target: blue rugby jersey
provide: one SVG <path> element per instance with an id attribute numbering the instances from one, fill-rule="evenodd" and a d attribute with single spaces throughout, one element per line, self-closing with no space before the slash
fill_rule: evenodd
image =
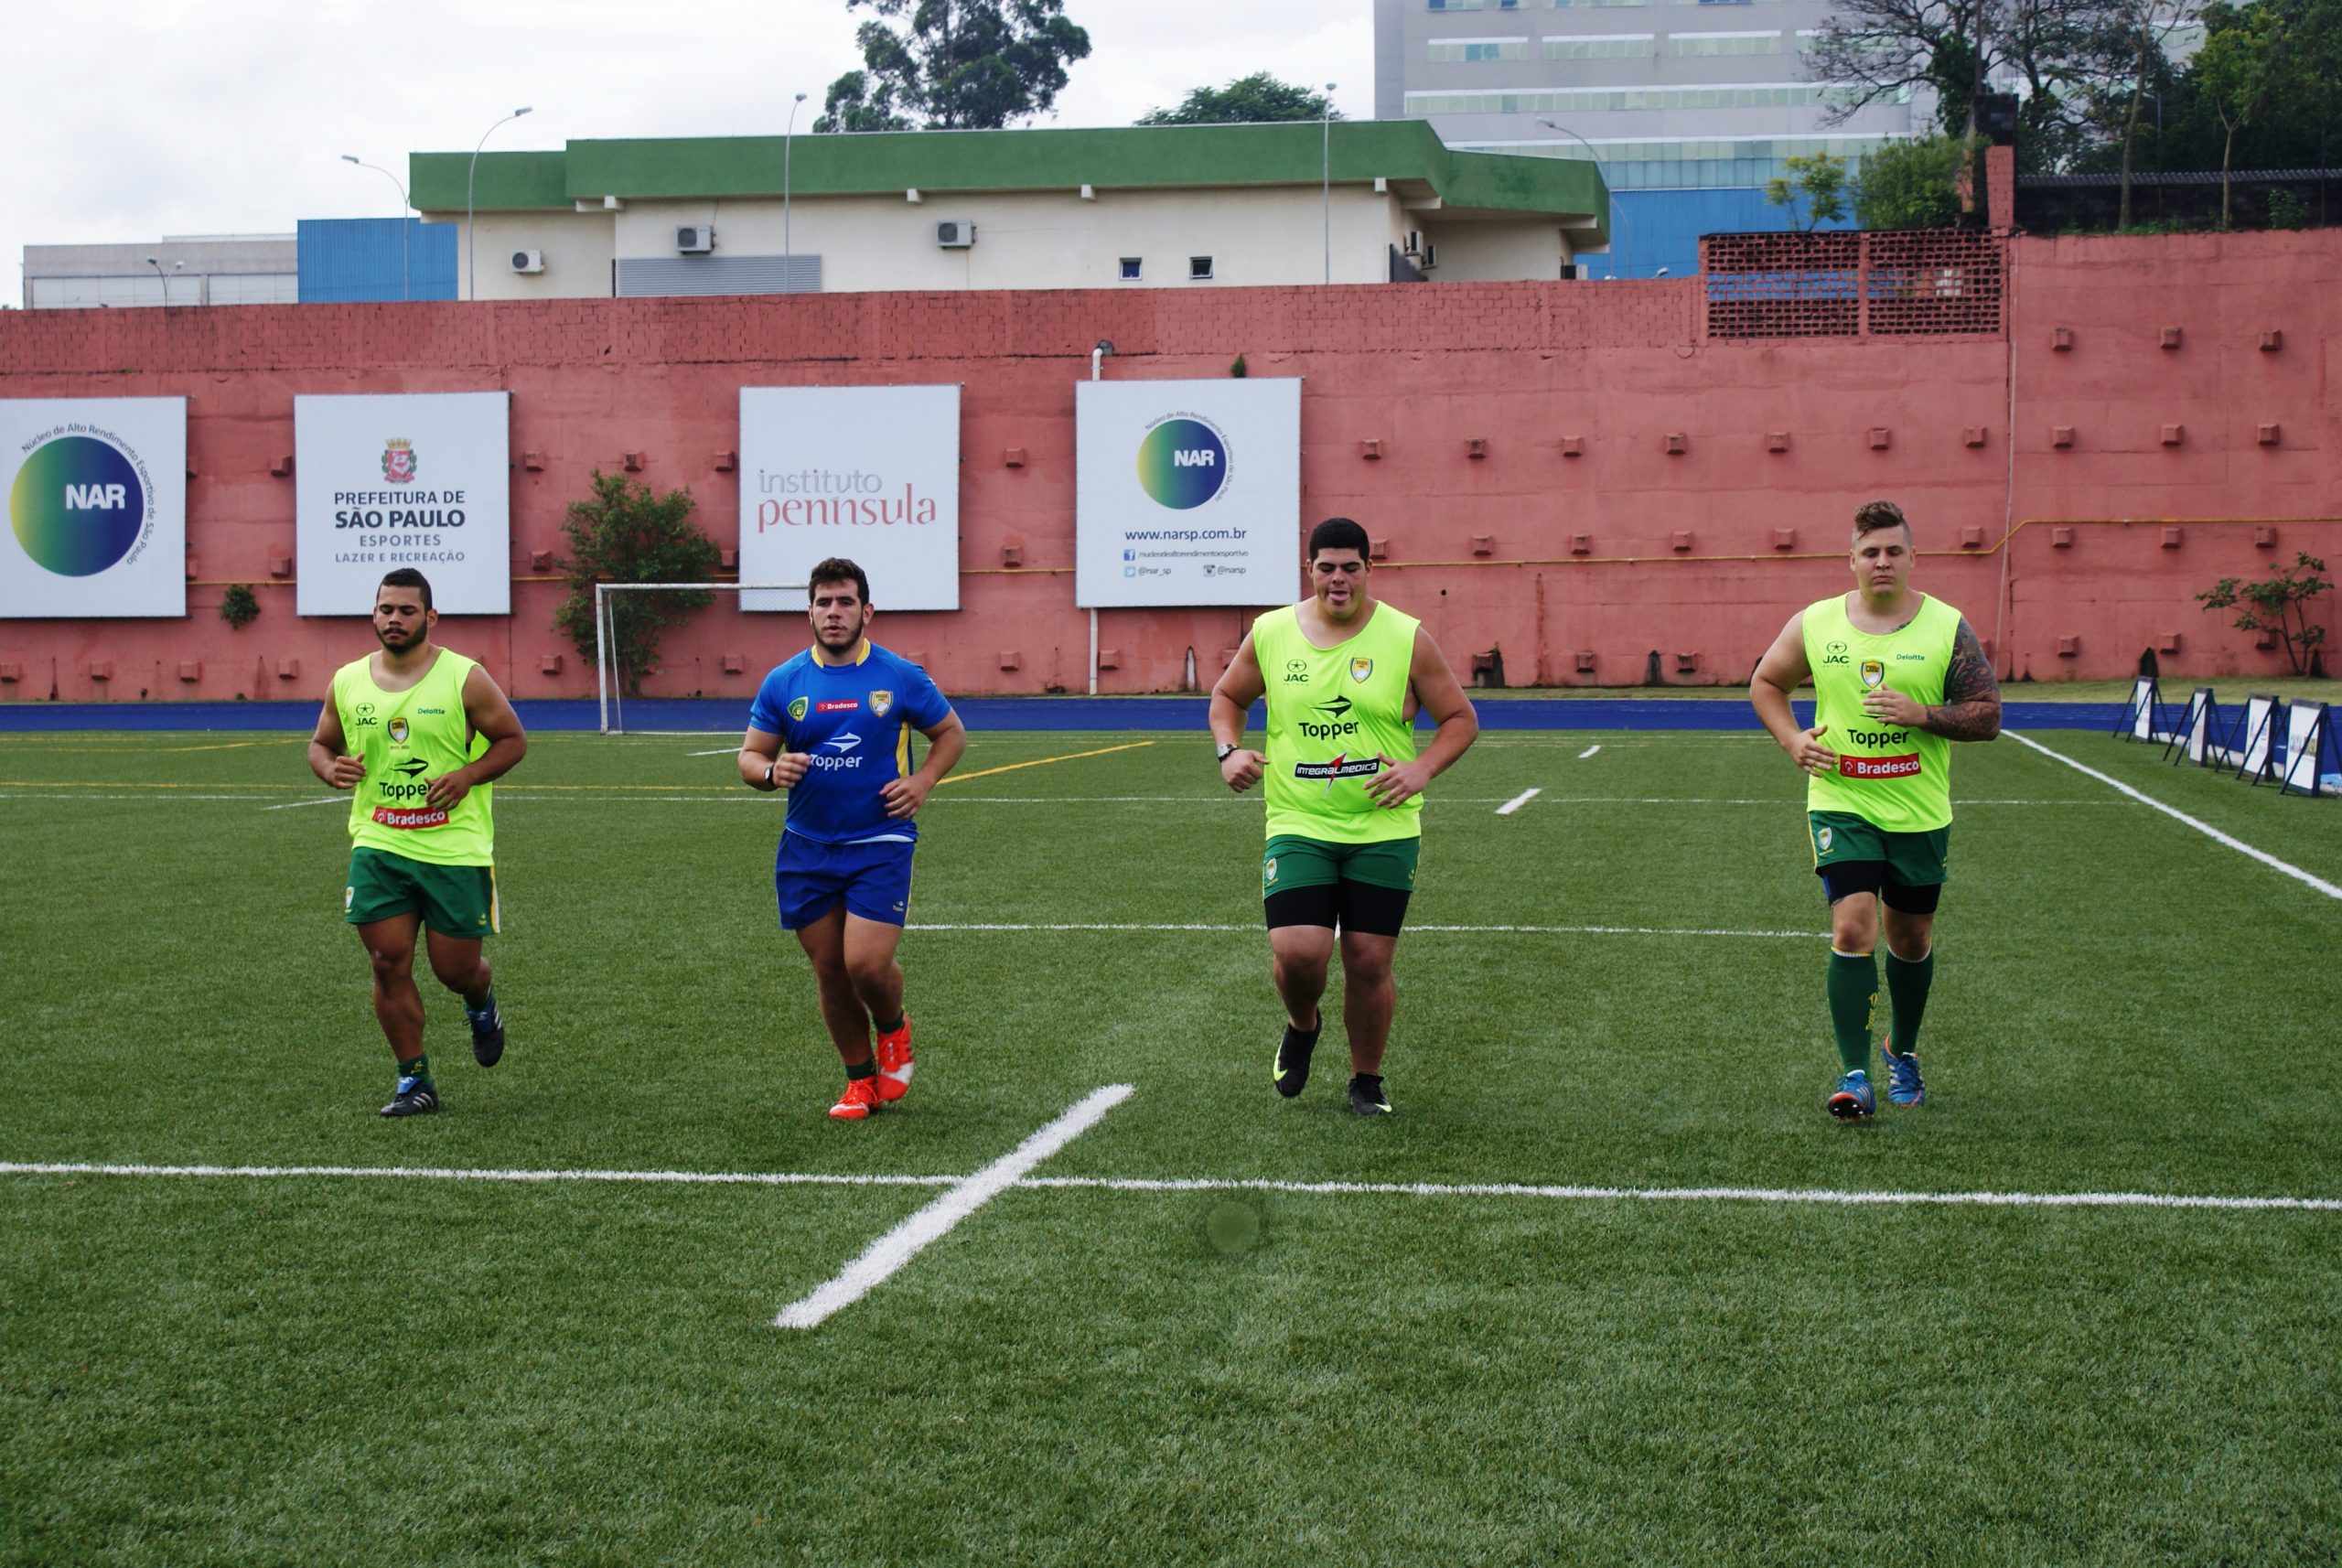
<path id="1" fill-rule="evenodd" d="M 951 714 L 950 703 L 920 667 L 866 639 L 855 661 L 839 666 L 821 663 L 810 648 L 770 671 L 760 686 L 748 720 L 753 728 L 782 736 L 783 750 L 811 754 L 812 761 L 804 778 L 789 791 L 784 829 L 816 842 L 833 844 L 916 840 L 916 822 L 888 819 L 881 791 L 884 784 L 910 774 L 910 735 L 934 727 Z"/>

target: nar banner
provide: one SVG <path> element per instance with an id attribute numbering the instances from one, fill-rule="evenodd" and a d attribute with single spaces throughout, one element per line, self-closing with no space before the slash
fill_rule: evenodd
<path id="1" fill-rule="evenodd" d="M 1077 383 L 1077 604 L 1082 607 L 1263 606 L 1284 603 L 1296 596 L 1299 551 L 1299 379 L 1204 380 Z"/>
<path id="2" fill-rule="evenodd" d="M 849 559 L 863 568 L 878 611 L 959 609 L 960 459 L 960 386 L 950 385 L 743 388 L 740 394 L 739 574 L 742 583 L 802 585 L 813 565 L 829 556 Z M 801 592 L 742 593 L 742 609 L 803 613 L 807 601 Z"/>
<path id="3" fill-rule="evenodd" d="M 295 397 L 298 571 L 296 609 L 301 616 L 370 616 L 381 576 L 399 566 L 420 570 L 432 585 L 434 607 L 444 615 L 507 615 L 510 607 L 510 393 L 492 392 L 305 395 Z"/>
<path id="4" fill-rule="evenodd" d="M 6 497 L 9 527 L 0 536 L 0 617 L 76 618 L 186 616 L 186 399 L 177 397 L 120 399 L 0 401 L 0 494 Z"/>

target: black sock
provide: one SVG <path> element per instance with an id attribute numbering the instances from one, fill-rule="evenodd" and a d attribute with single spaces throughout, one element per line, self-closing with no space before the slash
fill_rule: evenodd
<path id="1" fill-rule="evenodd" d="M 877 1068 L 874 1058 L 858 1064 L 846 1064 L 845 1070 L 850 1081 L 872 1078 L 876 1075 Z"/>
<path id="2" fill-rule="evenodd" d="M 1379 1095 L 1381 1089 L 1383 1080 L 1380 1074 L 1354 1073 L 1352 1079 L 1353 1086 L 1363 1088 L 1369 1091 Z"/>
<path id="3" fill-rule="evenodd" d="M 477 1014 L 490 1010 L 494 1004 L 494 993 L 491 986 L 482 990 L 477 996 L 467 994 L 463 999 L 466 1009 L 470 1013 Z"/>
<path id="4" fill-rule="evenodd" d="M 876 1022 L 877 1030 L 880 1034 L 889 1034 L 899 1030 L 905 1023 L 905 1017 L 899 1015 L 893 1022 Z"/>

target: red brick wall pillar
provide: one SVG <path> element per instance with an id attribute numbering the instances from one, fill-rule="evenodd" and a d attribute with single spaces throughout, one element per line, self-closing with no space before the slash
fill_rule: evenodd
<path id="1" fill-rule="evenodd" d="M 2007 232 L 2014 228 L 2015 170 L 2014 146 L 1998 145 L 1987 148 L 1985 156 L 1988 228 L 1994 232 Z"/>

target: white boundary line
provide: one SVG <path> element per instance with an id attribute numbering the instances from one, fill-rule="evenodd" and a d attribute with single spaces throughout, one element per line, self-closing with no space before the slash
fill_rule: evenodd
<path id="1" fill-rule="evenodd" d="M 1542 793 L 1542 789 L 1532 787 L 1497 807 L 1495 814 L 1502 816 L 1513 814 L 1521 807 Z"/>
<path id="2" fill-rule="evenodd" d="M 2061 763 L 2191 827 L 2218 843 L 2300 881 L 2331 899 L 2342 900 L 2342 887 L 2317 876 L 2228 834 L 2108 775 L 2086 766 L 2014 731 L 2004 731 L 2011 738 L 2052 759 Z"/>
<path id="3" fill-rule="evenodd" d="M 1585 750 L 1578 754 L 1578 759 L 1589 758 L 1597 754 L 1603 748 L 1600 743 L 1588 746 Z"/>
<path id="4" fill-rule="evenodd" d="M 1118 1084 L 1098 1088 L 1027 1138 L 1013 1151 L 966 1178 L 885 1233 L 837 1275 L 808 1295 L 784 1307 L 772 1322 L 776 1327 L 811 1328 L 854 1302 L 903 1267 L 919 1252 L 1088 1129 L 1133 1093 L 1133 1085 Z"/>
<path id="5" fill-rule="evenodd" d="M 2342 1212 L 2342 1198 L 2106 1192 L 1881 1191 L 1714 1187 L 1671 1188 L 1519 1183 L 1481 1184 L 1320 1182 L 1250 1178 L 1129 1178 L 1023 1175 L 1111 1108 L 1111 1101 L 984 1196 L 1012 1187 L 1126 1192 L 1265 1191 L 1303 1196 L 1525 1198 L 1557 1201 L 1740 1202 L 1786 1205 L 2068 1208 Z M 1127 1097 L 1129 1085 L 1102 1088 L 1026 1141 L 1018 1150 L 974 1176 L 800 1173 L 478 1169 L 453 1167 L 396 1167 L 131 1165 L 70 1162 L 0 1162 L 0 1175 L 255 1178 L 328 1177 L 537 1184 L 584 1183 L 709 1186 L 929 1187 L 959 1189 L 1004 1166 L 1101 1096 Z"/>
<path id="6" fill-rule="evenodd" d="M 1458 925 L 1409 925 L 1405 929 L 1408 933 L 1642 936 L 1820 940 L 1828 933 L 1785 930 L 1511 924 Z M 910 932 L 1228 932 L 1260 933 L 1265 929 L 1258 923 L 1052 923 L 1021 922 L 921 923 L 906 928 Z"/>

